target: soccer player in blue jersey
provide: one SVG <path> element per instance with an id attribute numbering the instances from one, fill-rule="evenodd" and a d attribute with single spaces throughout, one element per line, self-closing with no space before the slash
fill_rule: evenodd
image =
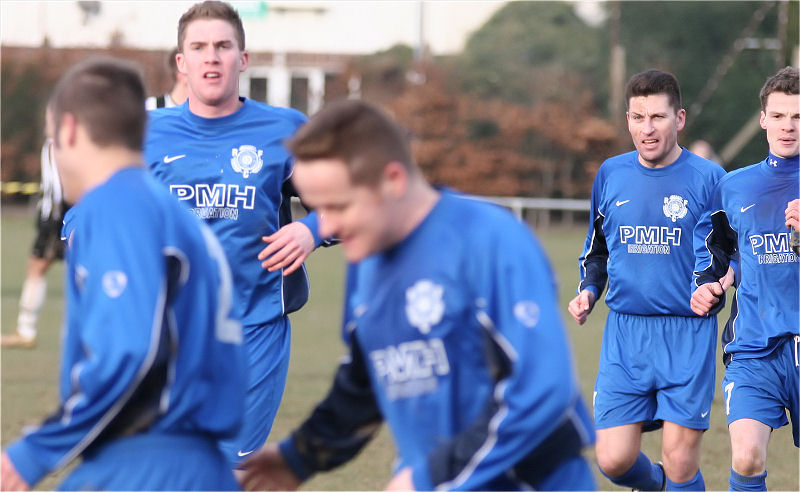
<path id="1" fill-rule="evenodd" d="M 246 473 L 242 483 L 248 488 L 294 488 L 315 472 L 330 469 L 353 457 L 375 433 L 381 420 L 388 422 L 398 449 L 397 469 L 388 489 L 583 490 L 594 488 L 591 469 L 580 453 L 593 439 L 590 418 L 580 397 L 567 338 L 555 299 L 554 280 L 547 259 L 531 232 L 504 209 L 430 186 L 412 160 L 404 132 L 381 111 L 361 101 L 342 101 L 324 108 L 287 144 L 297 159 L 293 178 L 302 198 L 320 214 L 320 233 L 340 238 L 355 281 L 349 283 L 347 300 L 350 356 L 340 367 L 330 392 L 301 427 L 279 446 L 270 444 L 245 463 Z"/>
<path id="2" fill-rule="evenodd" d="M 596 454 L 600 471 L 615 484 L 645 490 L 702 490 L 705 485 L 699 466 L 702 433 L 708 428 L 714 383 L 716 319 L 694 316 L 688 305 L 694 260 L 692 237 L 695 226 L 708 205 L 714 185 L 725 172 L 719 165 L 699 157 L 678 145 L 678 134 L 685 122 L 678 81 L 671 74 L 653 69 L 634 75 L 626 86 L 628 128 L 636 150 L 607 159 L 598 171 L 592 188 L 590 222 L 583 253 L 579 259 L 580 279 L 577 296 L 569 302 L 569 312 L 579 324 L 583 324 L 608 281 L 607 305 L 610 309 L 604 331 L 594 395 L 595 426 L 597 434 Z M 661 462 L 653 464 L 641 450 L 641 433 L 663 427 Z"/>
<path id="3" fill-rule="evenodd" d="M 800 184 L 799 178 L 800 98 L 798 68 L 786 67 L 768 79 L 760 92 L 762 109 L 760 123 L 766 131 L 770 154 L 763 161 L 729 173 L 718 183 L 707 219 L 714 226 L 710 234 L 695 235 L 698 246 L 695 276 L 695 289 L 690 305 L 696 314 L 716 313 L 721 307 L 725 288 L 716 281 L 734 257 L 739 256 L 736 291 L 732 301 L 731 316 L 723 332 L 722 341 L 726 371 L 722 384 L 732 452 L 732 462 L 729 482 L 731 490 L 766 490 L 766 463 L 768 442 L 772 431 L 787 424 L 786 410 L 791 415 L 794 444 L 798 446 L 800 383 L 799 374 L 800 324 L 800 265 L 797 254 L 790 248 L 790 227 L 798 228 Z"/>
<path id="4" fill-rule="evenodd" d="M 66 319 L 64 328 L 59 410 L 53 415 L 7 448 L 2 455 L 2 490 L 27 490 L 47 473 L 80 457 L 82 461 L 60 486 L 68 490 L 230 490 L 238 488 L 229 464 L 218 447 L 220 439 L 234 435 L 242 420 L 246 378 L 240 323 L 230 318 L 231 278 L 223 251 L 210 230 L 171 197 L 142 165 L 142 148 L 146 119 L 144 86 L 137 70 L 115 59 L 91 59 L 72 68 L 58 83 L 48 106 L 47 129 L 67 200 L 76 204 L 70 211 L 66 277 Z"/>
<path id="5" fill-rule="evenodd" d="M 222 445 L 233 466 L 263 444 L 268 435 L 282 396 L 288 370 L 290 347 L 290 327 L 288 314 L 300 308 L 308 297 L 308 283 L 303 261 L 320 242 L 317 233 L 316 215 L 312 213 L 298 222 L 291 222 L 291 196 L 295 194 L 291 181 L 292 159 L 282 144 L 307 118 L 299 112 L 291 109 L 273 107 L 239 96 L 238 76 L 247 68 L 249 56 L 245 49 L 245 37 L 241 19 L 228 3 L 208 1 L 193 6 L 181 17 L 178 27 L 178 69 L 186 75 L 189 88 L 188 103 L 178 107 L 151 111 L 144 158 L 156 178 L 166 184 L 174 196 L 207 222 L 224 246 L 234 277 L 234 315 L 242 320 L 250 374 L 244 425 L 238 437 Z"/>

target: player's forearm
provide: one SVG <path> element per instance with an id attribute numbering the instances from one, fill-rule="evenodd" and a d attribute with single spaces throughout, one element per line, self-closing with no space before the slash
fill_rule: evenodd
<path id="1" fill-rule="evenodd" d="M 578 295 L 582 291 L 586 289 L 592 290 L 597 300 L 605 288 L 608 278 L 606 267 L 607 263 L 607 255 L 605 259 L 601 258 L 596 258 L 588 259 L 583 262 L 583 274 L 577 290 Z"/>
<path id="2" fill-rule="evenodd" d="M 353 458 L 376 434 L 382 421 L 382 417 L 373 393 L 360 353 L 356 346 L 350 361 L 341 364 L 337 372 L 330 392 L 300 427 L 280 445 L 281 454 L 297 476 L 304 480 L 319 471 L 326 471 L 337 467 Z"/>

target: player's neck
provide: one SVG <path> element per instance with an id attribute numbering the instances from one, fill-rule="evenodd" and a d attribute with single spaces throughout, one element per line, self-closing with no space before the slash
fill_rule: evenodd
<path id="1" fill-rule="evenodd" d="M 109 147 L 107 148 L 96 148 L 87 154 L 85 161 L 85 171 L 81 180 L 80 193 L 79 199 L 89 191 L 101 185 L 106 182 L 115 174 L 123 169 L 133 167 L 142 167 L 143 159 L 142 153 L 130 150 L 123 147 Z"/>
<path id="2" fill-rule="evenodd" d="M 662 168 L 670 165 L 677 161 L 680 156 L 682 152 L 682 148 L 677 144 L 664 158 L 657 161 L 649 161 L 642 158 L 641 154 L 639 154 L 639 162 L 644 166 L 653 169 Z"/>
<path id="3" fill-rule="evenodd" d="M 218 118 L 230 115 L 237 111 L 243 105 L 243 101 L 237 96 L 219 104 L 209 104 L 203 103 L 200 99 L 195 97 L 190 93 L 188 97 L 190 111 L 196 115 L 205 118 Z"/>
<path id="4" fill-rule="evenodd" d="M 441 194 L 422 179 L 415 179 L 410 186 L 407 194 L 403 199 L 403 212 L 404 220 L 398 228 L 399 240 L 401 241 L 410 235 L 425 219 L 430 213 L 435 206 L 439 199 Z"/>

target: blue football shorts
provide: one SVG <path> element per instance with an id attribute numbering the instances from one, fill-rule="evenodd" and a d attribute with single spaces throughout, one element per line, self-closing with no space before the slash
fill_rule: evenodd
<path id="1" fill-rule="evenodd" d="M 723 394 L 728 426 L 734 421 L 744 418 L 757 420 L 774 429 L 788 424 L 786 413 L 787 409 L 791 418 L 794 445 L 800 447 L 799 431 L 800 425 L 798 413 L 800 405 L 798 401 L 800 390 L 800 337 L 787 336 L 775 350 L 768 355 L 757 358 L 745 358 L 733 353 L 733 358 L 726 368 L 722 384 Z"/>
<path id="2" fill-rule="evenodd" d="M 659 429 L 664 420 L 689 428 L 707 430 L 715 383 L 715 363 L 717 324 L 716 317 L 644 316 L 618 313 L 612 310 L 608 315 L 602 342 L 598 373 L 594 390 L 593 403 L 596 429 L 601 429 L 642 422 L 644 431 Z"/>
<path id="3" fill-rule="evenodd" d="M 243 344 L 247 353 L 248 376 L 248 384 L 245 402 L 245 413 L 242 425 L 238 434 L 234 439 L 222 441 L 220 446 L 232 467 L 236 467 L 252 453 L 263 446 L 269 434 L 283 395 L 289 366 L 291 329 L 288 317 L 284 316 L 265 325 L 243 326 Z"/>
<path id="4" fill-rule="evenodd" d="M 234 476 L 230 465 L 219 449 L 217 441 L 209 437 L 179 434 L 144 433 L 114 440 L 84 453 L 82 461 L 59 486 L 59 490 L 101 490 L 142 491 L 165 490 L 173 491 L 192 490 L 241 490 Z"/>

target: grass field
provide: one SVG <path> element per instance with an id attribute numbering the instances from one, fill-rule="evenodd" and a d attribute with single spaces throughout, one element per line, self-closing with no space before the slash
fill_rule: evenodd
<path id="1" fill-rule="evenodd" d="M 344 266 L 340 249 L 330 248 L 314 252 L 308 263 L 312 285 L 310 303 L 292 318 L 293 327 L 292 358 L 286 392 L 270 440 L 279 440 L 302 420 L 326 392 L 339 357 L 345 352 L 338 337 Z M 3 446 L 18 436 L 24 426 L 36 424 L 56 407 L 60 339 L 59 335 L 63 309 L 62 292 L 63 265 L 59 263 L 49 272 L 48 297 L 40 321 L 38 346 L 32 350 L 2 350 L 2 384 L 1 420 Z M 34 229 L 31 210 L 5 207 L 2 212 L 1 233 L 2 261 L 1 279 L 2 305 L 2 333 L 14 331 L 19 295 Z M 333 472 L 317 476 L 303 486 L 304 490 L 381 490 L 389 478 L 394 451 L 388 431 L 384 428 L 376 439 L 351 463 Z M 576 259 L 580 251 L 585 228 L 575 229 L 553 228 L 539 232 L 540 239 L 547 250 L 559 281 L 561 302 L 566 320 L 566 303 L 573 295 L 576 278 Z M 708 490 L 727 490 L 730 458 L 730 447 L 725 422 L 721 391 L 717 388 L 711 416 L 711 427 L 704 437 L 702 467 Z M 604 304 L 599 302 L 587 324 L 579 328 L 571 319 L 566 322 L 573 342 L 574 352 L 585 399 L 590 403 L 606 311 Z M 768 460 L 768 485 L 771 490 L 799 490 L 798 475 L 799 453 L 792 443 L 791 432 L 788 426 L 773 433 Z M 652 458 L 659 456 L 660 432 L 645 434 L 643 448 Z M 42 491 L 55 488 L 64 472 L 45 479 L 37 488 Z M 597 473 L 597 485 L 604 490 L 621 490 Z M 717 381 L 721 381 L 722 367 L 720 362 L 717 369 Z"/>

